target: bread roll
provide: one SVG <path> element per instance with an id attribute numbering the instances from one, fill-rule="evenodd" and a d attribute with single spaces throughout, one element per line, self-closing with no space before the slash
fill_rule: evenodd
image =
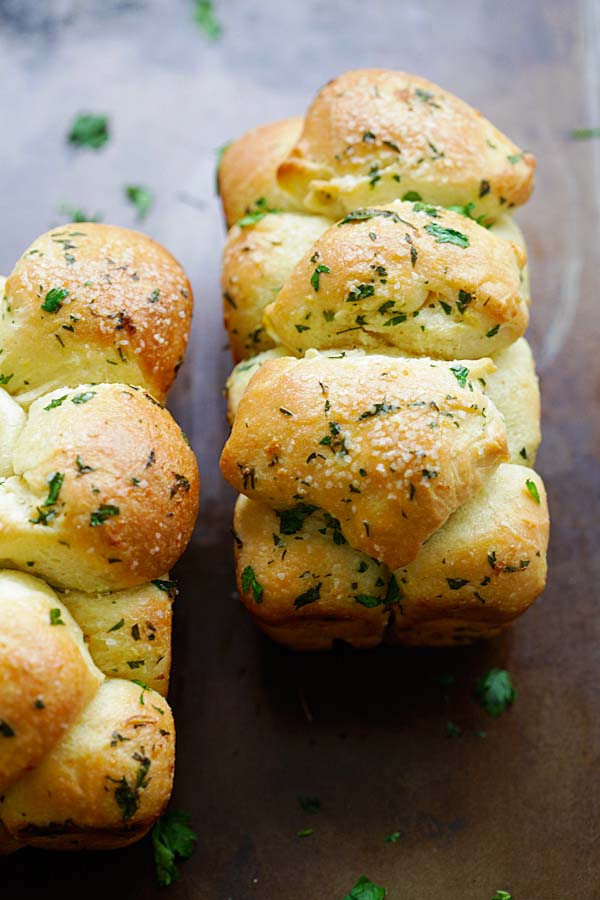
<path id="1" fill-rule="evenodd" d="M 301 361 L 285 357 L 267 362 L 253 378 L 251 387 L 244 395 L 221 459 L 222 473 L 237 490 L 283 511 L 301 502 L 319 507 L 335 518 L 344 537 L 354 547 L 395 569 L 415 558 L 424 542 L 452 513 L 480 488 L 483 482 L 508 455 L 506 432 L 500 413 L 477 386 L 476 378 L 487 371 L 486 362 L 472 364 L 472 371 L 460 364 L 371 356 L 338 359 L 318 355 Z"/>
<path id="2" fill-rule="evenodd" d="M 358 207 L 383 203 L 412 194 L 419 194 L 418 199 L 443 206 L 474 204 L 474 215 L 492 221 L 507 209 L 523 204 L 531 193 L 535 161 L 531 154 L 522 151 L 469 105 L 426 79 L 402 72 L 382 69 L 365 69 L 346 73 L 323 87 L 308 110 L 300 139 L 277 170 L 278 183 L 308 210 L 337 218 Z"/>
<path id="3" fill-rule="evenodd" d="M 163 402 L 182 362 L 188 339 L 193 301 L 190 285 L 181 267 L 163 247 L 142 234 L 114 226 L 83 222 L 54 229 L 41 236 L 27 249 L 4 284 L 0 325 L 0 381 L 22 405 L 56 388 L 90 382 L 121 382 L 137 384 Z"/>

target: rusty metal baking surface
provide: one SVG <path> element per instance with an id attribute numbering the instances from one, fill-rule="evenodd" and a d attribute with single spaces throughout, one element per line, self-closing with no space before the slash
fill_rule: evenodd
<path id="1" fill-rule="evenodd" d="M 193 341 L 171 405 L 198 452 L 204 481 L 198 532 L 177 573 L 182 591 L 177 604 L 172 698 L 178 725 L 178 761 L 174 805 L 191 811 L 200 837 L 197 852 L 167 894 L 155 885 L 149 842 L 111 854 L 68 856 L 27 850 L 0 861 L 0 895 L 25 900 L 36 897 L 232 900 L 340 900 L 362 873 L 388 888 L 390 900 L 489 900 L 499 887 L 513 892 L 515 900 L 594 900 L 600 896 L 600 708 L 598 586 L 598 392 L 599 358 L 598 187 L 600 142 L 569 141 L 569 128 L 600 124 L 598 3 L 393 0 L 315 2 L 217 0 L 225 33 L 211 44 L 193 22 L 193 1 L 0 0 L 1 270 L 7 271 L 34 236 L 61 221 L 59 203 L 79 205 L 119 225 L 136 224 L 122 193 L 124 183 L 146 183 L 156 194 L 156 206 L 141 227 L 178 255 L 195 286 L 196 306 Z M 535 197 L 519 216 L 528 240 L 533 278 L 533 322 L 529 334 L 542 372 L 545 434 L 538 467 L 546 480 L 553 516 L 549 585 L 543 598 L 507 635 L 486 645 L 445 652 L 373 651 L 300 656 L 281 650 L 259 635 L 234 598 L 229 531 L 233 495 L 220 478 L 216 461 L 227 432 L 220 392 L 230 364 L 221 325 L 218 273 L 224 232 L 213 186 L 215 147 L 257 123 L 302 112 L 317 86 L 345 69 L 366 65 L 405 68 L 433 79 L 485 111 L 496 124 L 539 157 Z M 474 680 L 493 664 L 510 669 L 519 693 L 513 710 L 494 723 L 471 698 Z M 63 138 L 74 115 L 82 109 L 109 113 L 114 137 L 99 154 L 68 149 Z M 298 794 L 318 795 L 323 811 L 311 817 L 298 806 Z M 443 672 L 456 675 L 456 686 L 446 690 L 436 681 Z M 447 738 L 447 721 L 460 725 L 462 737 Z M 306 826 L 315 829 L 311 838 L 295 837 Z M 396 844 L 383 841 L 393 831 L 401 832 Z"/>

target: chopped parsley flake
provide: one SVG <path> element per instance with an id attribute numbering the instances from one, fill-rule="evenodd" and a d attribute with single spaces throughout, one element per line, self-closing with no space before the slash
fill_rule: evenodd
<path id="1" fill-rule="evenodd" d="M 41 305 L 41 309 L 47 312 L 57 312 L 61 308 L 63 300 L 69 295 L 69 291 L 64 288 L 57 288 L 55 287 L 48 291 L 45 297 L 44 301 Z"/>
<path id="2" fill-rule="evenodd" d="M 103 146 L 107 141 L 109 137 L 108 118 L 104 115 L 96 115 L 87 113 L 78 115 L 72 124 L 68 136 L 69 143 L 79 147 L 87 147 L 96 150 Z"/>
<path id="3" fill-rule="evenodd" d="M 313 288 L 315 292 L 319 291 L 319 280 L 321 274 L 330 274 L 330 269 L 327 265 L 323 264 L 318 264 L 315 269 L 311 277 L 310 281 Z"/>
<path id="4" fill-rule="evenodd" d="M 99 508 L 90 514 L 90 527 L 102 526 L 108 518 L 118 516 L 120 512 L 119 507 L 109 504 L 101 504 Z"/>
<path id="5" fill-rule="evenodd" d="M 280 534 L 289 535 L 297 533 L 302 527 L 306 518 L 310 516 L 317 508 L 316 506 L 301 503 L 290 509 L 282 511 L 276 511 L 276 514 L 280 521 Z"/>
<path id="6" fill-rule="evenodd" d="M 466 381 L 469 375 L 469 370 L 466 366 L 457 364 L 450 367 L 450 369 L 459 383 L 462 388 L 466 387 Z"/>
<path id="7" fill-rule="evenodd" d="M 60 608 L 52 608 L 49 612 L 49 617 L 50 625 L 53 626 L 65 625 L 64 621 L 62 620 Z"/>
<path id="8" fill-rule="evenodd" d="M 126 185 L 123 190 L 127 199 L 136 208 L 138 220 L 144 219 L 148 214 L 154 202 L 154 196 L 150 189 L 142 185 Z"/>
<path id="9" fill-rule="evenodd" d="M 244 568 L 241 576 L 242 590 L 247 594 L 251 589 L 254 601 L 257 605 L 262 603 L 263 597 L 263 588 L 256 578 L 254 571 L 250 565 L 249 565 Z"/>
<path id="10" fill-rule="evenodd" d="M 442 227 L 436 223 L 425 225 L 425 230 L 436 238 L 436 243 L 450 243 L 455 245 L 464 249 L 469 246 L 469 237 L 455 229 Z"/>
<path id="11" fill-rule="evenodd" d="M 238 220 L 237 225 L 242 228 L 252 226 L 258 223 L 268 214 L 275 214 L 280 212 L 280 210 L 269 206 L 265 197 L 261 197 L 255 201 L 254 208 L 248 207 L 244 216 Z"/>
<path id="12" fill-rule="evenodd" d="M 361 876 L 353 887 L 343 900 L 385 900 L 387 893 L 386 889 L 378 886 L 365 876 Z"/>
<path id="13" fill-rule="evenodd" d="M 528 478 L 525 483 L 528 491 L 531 496 L 537 505 L 541 505 L 541 501 L 538 489 L 534 481 Z"/>
<path id="14" fill-rule="evenodd" d="M 190 826 L 191 816 L 183 811 L 173 810 L 163 814 L 155 824 L 152 833 L 153 854 L 158 882 L 162 886 L 168 886 L 178 879 L 177 859 L 186 860 L 190 858 L 194 850 L 197 838 L 196 834 Z"/>
<path id="15" fill-rule="evenodd" d="M 475 688 L 475 695 L 483 707 L 492 718 L 497 718 L 501 715 L 513 704 L 515 697 L 515 691 L 508 671 L 492 667 L 489 672 L 478 681 Z"/>
<path id="16" fill-rule="evenodd" d="M 294 602 L 294 606 L 297 610 L 306 605 L 313 603 L 319 599 L 320 599 L 320 591 L 322 584 L 318 582 L 318 584 L 309 589 L 297 597 Z"/>

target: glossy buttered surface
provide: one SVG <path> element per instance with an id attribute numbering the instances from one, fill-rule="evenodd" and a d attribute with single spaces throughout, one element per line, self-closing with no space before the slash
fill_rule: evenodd
<path id="1" fill-rule="evenodd" d="M 65 220 L 55 209 L 65 201 L 104 213 L 104 221 L 131 227 L 137 224 L 121 193 L 123 183 L 146 182 L 156 195 L 155 207 L 141 227 L 180 259 L 194 287 L 196 311 L 189 354 L 169 403 L 200 456 L 204 507 L 197 535 L 179 567 L 180 596 L 175 611 L 174 672 L 170 696 L 179 725 L 175 806 L 192 812 L 200 838 L 198 851 L 170 892 L 175 898 L 302 898 L 314 894 L 341 900 L 363 872 L 396 897 L 441 900 L 451 891 L 468 900 L 487 900 L 501 887 L 520 897 L 565 897 L 590 900 L 600 877 L 593 852 L 599 797 L 594 776 L 600 701 L 594 664 L 598 635 L 593 603 L 598 572 L 591 535 L 595 526 L 597 334 L 595 251 L 598 219 L 593 190 L 593 146 L 569 141 L 569 128 L 590 125 L 587 110 L 597 108 L 589 82 L 597 56 L 590 12 L 573 5 L 550 11 L 542 3 L 506 12 L 470 3 L 375 4 L 368 17 L 359 3 L 297 6 L 268 3 L 257 9 L 223 5 L 224 36 L 214 44 L 207 43 L 186 9 L 166 9 L 158 2 L 136 9 L 98 4 L 71 17 L 29 4 L 3 15 L 1 73 L 20 98 L 3 100 L 12 140 L 3 149 L 11 227 L 4 231 L 1 269 L 6 275 L 32 237 Z M 230 532 L 234 494 L 221 480 L 216 463 L 228 432 L 220 393 L 231 367 L 221 323 L 219 268 L 224 229 L 213 187 L 215 148 L 258 123 L 303 113 L 316 88 L 342 71 L 359 66 L 387 66 L 421 73 L 466 100 L 538 158 L 535 193 L 518 218 L 527 236 L 533 299 L 528 335 L 543 380 L 543 440 L 535 467 L 545 479 L 553 518 L 549 583 L 542 600 L 501 639 L 454 652 L 389 650 L 298 655 L 275 647 L 258 633 L 235 597 Z M 23 851 L 2 863 L 4 885 L 75 895 L 105 896 L 118 883 L 123 893 L 159 896 L 145 843 L 109 856 L 63 856 Z M 471 698 L 475 680 L 492 666 L 510 669 L 518 692 L 512 711 L 493 723 Z M 73 116 L 86 107 L 111 114 L 112 141 L 99 153 L 71 151 L 63 141 Z M 322 812 L 310 817 L 298 805 L 298 794 L 320 796 Z M 560 854 L 554 854 L 556 821 L 566 826 Z M 462 737 L 446 737 L 448 720 L 461 727 Z M 457 679 L 454 687 L 438 683 L 449 673 Z M 296 832 L 311 827 L 315 834 L 300 840 Z M 393 845 L 383 839 L 394 831 L 401 834 Z"/>

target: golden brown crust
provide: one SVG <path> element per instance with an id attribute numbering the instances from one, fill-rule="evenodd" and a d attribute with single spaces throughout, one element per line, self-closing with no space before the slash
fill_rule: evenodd
<path id="1" fill-rule="evenodd" d="M 491 399 L 501 414 L 506 428 L 511 462 L 533 466 L 541 437 L 540 430 L 540 391 L 531 349 L 525 338 L 520 339 L 493 357 L 494 370 L 478 377 L 478 385 Z M 239 364 L 233 370 L 227 382 L 228 416 L 230 423 L 234 421 L 237 409 L 252 377 L 266 361 L 287 355 L 283 347 L 275 347 Z M 347 358 L 365 355 L 364 350 L 343 351 Z M 340 351 L 321 351 L 326 355 L 337 357 Z M 399 357 L 403 354 L 387 350 L 386 356 Z M 376 354 L 376 351 L 365 351 L 370 354 Z M 466 361 L 467 369 L 472 364 Z"/>
<path id="2" fill-rule="evenodd" d="M 231 351 L 235 361 L 252 356 L 273 346 L 273 341 L 263 326 L 263 314 L 265 307 L 273 301 L 293 270 L 294 266 L 309 249 L 330 223 L 322 217 L 285 213 L 266 216 L 254 225 L 246 227 L 235 226 L 230 230 L 223 255 L 222 282 L 224 321 L 229 335 Z"/>
<path id="3" fill-rule="evenodd" d="M 174 763 L 174 726 L 170 708 L 161 696 L 123 679 L 109 679 L 103 683 L 91 701 L 62 740 L 33 771 L 25 775 L 0 797 L 0 820 L 12 839 L 18 843 L 53 849 L 114 848 L 127 845 L 144 834 L 162 811 L 171 791 Z"/>
<path id="4" fill-rule="evenodd" d="M 474 204 L 474 214 L 492 220 L 505 210 L 526 202 L 532 190 L 535 161 L 532 155 L 521 151 L 478 112 L 460 99 L 423 78 L 398 71 L 379 69 L 349 71 L 328 83 L 317 95 L 306 115 L 301 137 L 278 170 L 278 183 L 310 211 L 336 217 L 360 206 L 382 203 L 416 192 L 423 201 L 444 206 Z"/>
<path id="5" fill-rule="evenodd" d="M 548 515 L 542 481 L 536 473 L 522 466 L 502 464 L 475 496 L 464 504 L 427 543 L 415 561 L 395 573 L 393 582 L 389 570 L 345 543 L 336 543 L 335 534 L 319 510 L 290 519 L 294 533 L 282 534 L 284 521 L 266 505 L 240 496 L 234 518 L 237 579 L 242 601 L 259 626 L 276 641 L 296 650 L 328 649 L 334 640 L 342 640 L 356 647 L 370 647 L 385 642 L 415 645 L 453 645 L 493 636 L 529 607 L 545 586 Z M 320 585 L 308 603 L 296 604 L 300 589 Z M 536 485 L 541 500 L 538 506 L 526 487 L 528 479 Z"/>
<path id="6" fill-rule="evenodd" d="M 32 403 L 28 419 L 13 448 L 14 475 L 0 485 L 0 558 L 19 568 L 40 575 L 58 587 L 90 591 L 107 591 L 133 586 L 162 576 L 180 557 L 194 528 L 198 502 L 199 482 L 196 458 L 170 414 L 143 390 L 126 385 L 104 384 L 61 389 Z"/>
<path id="7" fill-rule="evenodd" d="M 62 226 L 39 237 L 25 252 L 6 281 L 3 314 L 0 326 L 1 371 L 8 390 L 23 403 L 62 385 L 86 382 L 128 382 L 144 387 L 163 401 L 184 355 L 190 327 L 193 301 L 190 284 L 178 263 L 162 246 L 140 233 L 113 226 L 91 223 Z"/>
<path id="8" fill-rule="evenodd" d="M 388 618 L 384 602 L 389 581 L 389 572 L 385 566 L 350 546 L 328 516 L 320 510 L 306 506 L 292 515 L 278 514 L 270 507 L 241 495 L 236 503 L 234 525 L 237 581 L 242 602 L 264 630 L 280 642 L 297 649 L 328 649 L 334 639 L 342 639 L 357 647 L 375 646 L 381 642 Z M 367 605 L 376 599 L 380 602 L 374 607 Z M 355 598 L 364 598 L 362 604 Z"/>
<path id="9" fill-rule="evenodd" d="M 476 386 L 475 378 L 489 369 L 490 362 L 470 363 L 471 368 L 423 359 L 408 359 L 371 356 L 336 359 L 318 355 L 300 360 L 285 357 L 268 361 L 253 377 L 241 401 L 231 434 L 220 459 L 223 475 L 238 491 L 283 511 L 300 502 L 319 506 L 336 519 L 348 543 L 395 569 L 415 558 L 425 540 L 439 528 L 451 514 L 479 489 L 487 476 L 508 456 L 505 429 L 499 412 Z"/>
<path id="10" fill-rule="evenodd" d="M 400 606 L 386 639 L 393 643 L 438 645 L 468 642 L 478 637 L 492 636 L 524 612 L 544 589 L 546 577 L 546 555 L 549 525 L 548 511 L 543 481 L 532 469 L 516 465 L 502 465 L 473 500 L 458 510 L 445 526 L 428 541 L 417 558 L 407 567 L 394 573 L 401 589 Z M 528 483 L 536 486 L 539 504 L 528 488 Z"/>
<path id="11" fill-rule="evenodd" d="M 0 795 L 17 779 L 41 762 L 44 757 L 65 734 L 94 695 L 102 679 L 91 660 L 78 627 L 54 592 L 38 579 L 15 572 L 0 571 L 0 617 L 2 624 L 0 632 Z"/>
<path id="12" fill-rule="evenodd" d="M 218 184 L 228 228 L 232 226 L 249 210 L 255 209 L 257 201 L 263 199 L 267 207 L 285 211 L 293 211 L 303 208 L 277 182 L 276 174 L 279 165 L 287 156 L 300 136 L 302 125 L 302 118 L 294 117 L 253 129 L 232 143 L 224 153 L 218 169 Z"/>
<path id="13" fill-rule="evenodd" d="M 175 583 L 166 576 L 140 586 L 110 593 L 87 594 L 75 591 L 66 591 L 60 598 L 83 632 L 84 639 L 96 666 L 108 677 L 142 681 L 150 688 L 166 697 L 168 691 L 171 660 L 171 635 L 172 605 L 176 592 Z"/>
<path id="14" fill-rule="evenodd" d="M 444 359 L 477 358 L 498 352 L 523 334 L 528 322 L 528 305 L 521 295 L 520 273 L 526 260 L 524 251 L 511 242 L 498 237 L 465 216 L 436 207 L 398 201 L 385 206 L 358 210 L 327 230 L 310 248 L 291 273 L 273 303 L 265 311 L 265 323 L 274 340 L 296 354 L 310 348 L 391 347 L 410 354 L 435 356 Z"/>

